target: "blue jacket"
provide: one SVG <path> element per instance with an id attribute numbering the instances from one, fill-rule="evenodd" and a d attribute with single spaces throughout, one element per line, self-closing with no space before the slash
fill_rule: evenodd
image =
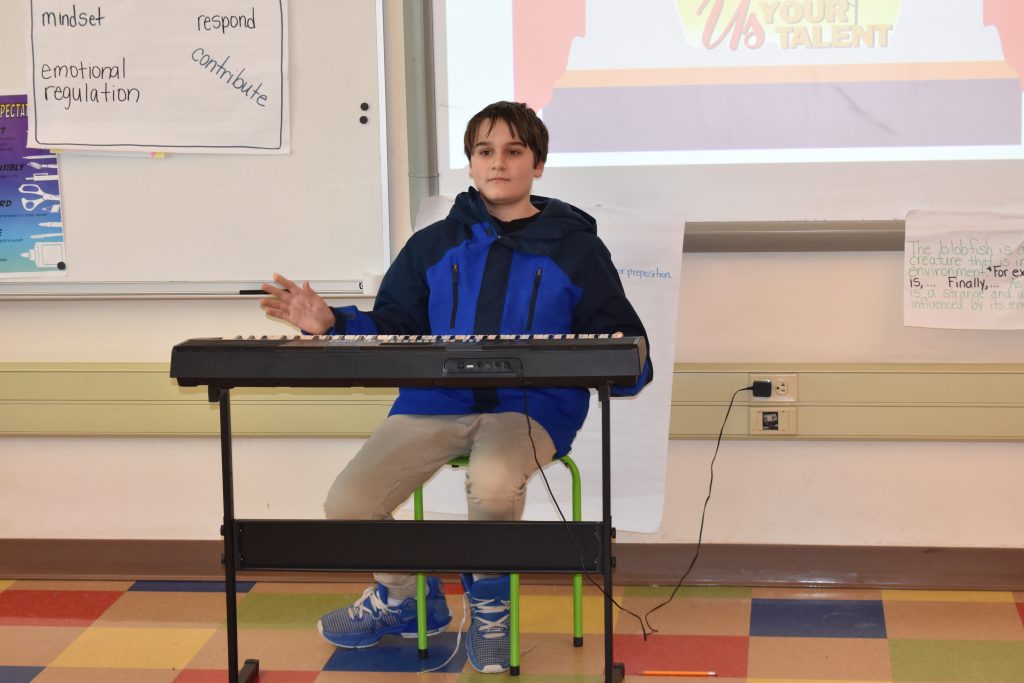
<path id="1" fill-rule="evenodd" d="M 336 325 L 328 334 L 536 334 L 621 332 L 627 336 L 647 336 L 643 325 L 625 295 L 617 271 L 604 244 L 597 238 L 595 219 L 579 209 L 553 198 L 530 197 L 541 214 L 523 229 L 503 236 L 488 213 L 478 192 L 472 188 L 458 196 L 447 218 L 413 234 L 383 278 L 371 313 L 351 307 L 335 308 Z M 546 429 L 560 456 L 568 453 L 576 433 L 583 424 L 589 408 L 589 390 L 577 388 L 529 388 L 525 410 L 523 389 L 401 388 L 390 414 L 449 415 L 495 412 L 526 412 Z M 652 378 L 652 368 L 649 361 L 635 387 L 613 389 L 615 395 L 635 395 Z"/>

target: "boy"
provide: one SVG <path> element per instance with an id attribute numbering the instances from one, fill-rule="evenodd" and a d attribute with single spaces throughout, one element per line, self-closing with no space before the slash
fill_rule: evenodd
<path id="1" fill-rule="evenodd" d="M 418 335 L 604 333 L 645 336 L 644 327 L 625 296 L 618 275 L 589 215 L 559 200 L 531 196 L 532 182 L 543 174 L 549 137 L 543 122 L 525 104 L 497 102 L 476 113 L 467 126 L 464 145 L 475 187 L 459 195 L 448 217 L 414 234 L 384 276 L 372 312 L 330 307 L 306 283 L 301 286 L 279 275 L 262 288 L 269 296 L 260 302 L 266 313 L 314 334 L 405 334 Z M 328 519 L 384 519 L 452 457 L 470 454 L 465 483 L 470 520 L 518 520 L 522 515 L 527 481 L 540 467 L 567 453 L 589 407 L 589 391 L 575 388 L 528 389 L 495 389 L 415 389 L 401 389 L 389 416 L 334 482 L 324 502 Z M 326 614 L 317 625 L 324 638 L 340 647 L 370 647 L 388 634 L 416 637 L 415 579 L 412 575 L 376 574 L 377 581 L 354 605 Z M 509 576 L 480 574 L 462 577 L 473 615 L 466 644 L 472 666 L 480 672 L 502 672 L 509 668 Z M 439 580 L 428 578 L 427 629 L 431 634 L 443 631 L 451 619 Z M 649 362 L 635 387 L 613 392 L 617 395 L 634 395 L 653 377 Z"/>

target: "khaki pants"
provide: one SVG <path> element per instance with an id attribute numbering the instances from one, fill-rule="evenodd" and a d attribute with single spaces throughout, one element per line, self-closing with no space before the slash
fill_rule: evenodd
<path id="1" fill-rule="evenodd" d="M 451 459 L 463 455 L 470 455 L 465 481 L 469 520 L 506 521 L 520 519 L 524 508 L 527 481 L 537 470 L 537 460 L 544 466 L 552 462 L 555 448 L 546 431 L 532 419 L 528 430 L 526 417 L 520 413 L 490 413 L 458 416 L 391 415 L 371 436 L 330 487 L 324 506 L 327 519 L 386 519 L 422 485 Z M 395 598 L 411 597 L 415 592 L 414 576 L 405 574 L 376 574 L 375 578 L 389 589 L 389 595 Z"/>

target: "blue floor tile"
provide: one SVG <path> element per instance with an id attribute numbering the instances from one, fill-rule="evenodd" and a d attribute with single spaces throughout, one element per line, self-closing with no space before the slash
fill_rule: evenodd
<path id="1" fill-rule="evenodd" d="M 376 646 L 360 649 L 337 648 L 324 667 L 324 671 L 406 672 L 420 672 L 439 666 L 451 656 L 456 644 L 456 634 L 448 632 L 429 638 L 428 645 L 429 657 L 420 660 L 416 638 L 385 637 Z M 438 672 L 457 673 L 463 669 L 467 658 L 465 646 L 465 637 L 461 639 L 458 652 L 448 664 Z"/>
<path id="2" fill-rule="evenodd" d="M 1 666 L 0 667 L 0 683 L 28 683 L 44 670 L 44 667 Z"/>
<path id="3" fill-rule="evenodd" d="M 886 638 L 886 632 L 882 602 L 878 600 L 813 600 L 753 599 L 751 605 L 750 636 L 862 638 Z"/>
<path id="4" fill-rule="evenodd" d="M 225 582 L 221 581 L 163 581 L 141 580 L 134 582 L 128 591 L 155 592 L 218 592 L 223 593 L 225 589 Z M 236 581 L 236 593 L 248 593 L 256 583 L 249 581 Z"/>

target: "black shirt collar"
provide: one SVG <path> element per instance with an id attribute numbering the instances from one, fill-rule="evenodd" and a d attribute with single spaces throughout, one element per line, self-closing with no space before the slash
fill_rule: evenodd
<path id="1" fill-rule="evenodd" d="M 497 227 L 502 235 L 512 234 L 521 230 L 538 218 L 542 212 L 538 212 L 530 216 L 523 218 L 515 219 L 508 221 L 502 221 L 492 216 L 491 217 Z"/>

